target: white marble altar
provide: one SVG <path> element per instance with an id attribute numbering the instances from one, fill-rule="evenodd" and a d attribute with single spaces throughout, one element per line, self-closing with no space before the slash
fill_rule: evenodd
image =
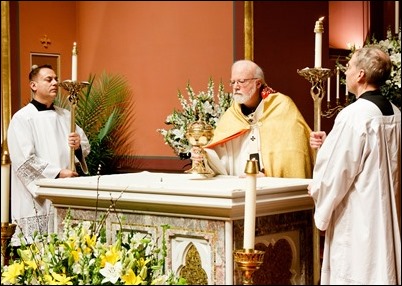
<path id="1" fill-rule="evenodd" d="M 69 208 L 74 219 L 96 220 L 95 213 L 107 210 L 115 202 L 115 215 L 109 215 L 107 223 L 109 238 L 113 242 L 115 232 L 121 227 L 117 215 L 124 215 L 123 229 L 147 232 L 158 238 L 162 235 L 161 226 L 169 224 L 169 228 L 165 233 L 165 238 L 168 243 L 168 253 L 167 266 L 180 274 L 193 273 L 192 284 L 229 285 L 238 283 L 233 258 L 233 250 L 242 247 L 243 235 L 243 224 L 246 180 L 232 176 L 217 176 L 206 180 L 192 174 L 180 174 L 142 172 L 134 173 L 59 179 L 42 179 L 36 182 L 39 187 L 38 194 L 51 200 L 55 207 L 55 228 L 60 230 L 62 221 Z M 261 243 L 267 246 L 274 244 L 284 238 L 289 242 L 291 253 L 290 271 L 292 284 L 311 284 L 312 260 L 303 243 L 311 244 L 312 214 L 313 202 L 307 193 L 307 186 L 311 179 L 289 179 L 262 177 L 257 179 L 256 236 L 256 244 Z M 303 224 L 293 223 L 303 216 Z M 271 233 L 265 226 L 275 229 L 275 233 Z M 309 245 L 308 249 L 314 248 Z"/>

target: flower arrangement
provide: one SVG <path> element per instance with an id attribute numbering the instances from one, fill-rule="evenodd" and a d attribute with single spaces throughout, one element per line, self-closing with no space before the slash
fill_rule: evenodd
<path id="1" fill-rule="evenodd" d="M 54 285 L 100 285 L 104 284 L 111 285 L 182 285 L 186 283 L 184 279 L 177 277 L 171 272 L 165 271 L 164 266 L 166 251 L 165 240 L 161 248 L 146 234 L 123 232 L 119 231 L 115 243 L 109 245 L 106 241 L 106 235 L 104 227 L 96 228 L 95 224 L 88 221 L 80 221 L 77 225 L 72 224 L 69 212 L 64 221 L 64 228 L 61 238 L 58 234 L 42 235 L 35 235 L 33 244 L 29 245 L 22 243 L 18 251 L 19 257 L 2 268 L 2 277 L 1 284 Z"/>
<path id="2" fill-rule="evenodd" d="M 167 144 L 174 150 L 175 154 L 180 156 L 183 153 L 188 153 L 191 147 L 185 135 L 187 131 L 187 126 L 201 118 L 203 120 L 214 128 L 220 117 L 230 106 L 232 101 L 232 94 L 224 91 L 224 86 L 222 82 L 220 82 L 217 95 L 214 95 L 214 83 L 212 79 L 209 79 L 207 91 L 202 91 L 196 94 L 188 82 L 186 88 L 188 95 L 188 99 L 184 98 L 183 94 L 178 90 L 178 96 L 182 109 L 183 110 L 178 110 L 174 109 L 172 114 L 168 115 L 164 123 L 171 126 L 170 130 L 164 129 L 156 129 L 163 136 L 165 144 Z"/>
<path id="3" fill-rule="evenodd" d="M 382 94 L 388 99 L 392 102 L 401 110 L 401 31 L 399 31 L 398 35 L 393 35 L 392 31 L 388 28 L 386 39 L 378 41 L 373 37 L 367 40 L 364 47 L 375 46 L 380 48 L 389 54 L 392 64 L 392 68 L 390 78 L 386 82 L 386 84 L 381 87 Z M 357 47 L 353 46 L 351 48 L 351 52 L 347 58 L 349 60 L 352 56 Z M 345 67 L 341 64 L 337 63 L 341 70 L 345 70 Z"/>

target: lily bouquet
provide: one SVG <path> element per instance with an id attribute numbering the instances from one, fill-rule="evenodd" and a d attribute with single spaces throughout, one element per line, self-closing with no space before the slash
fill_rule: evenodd
<path id="1" fill-rule="evenodd" d="M 209 79 L 207 91 L 202 91 L 196 94 L 188 82 L 186 88 L 188 97 L 187 100 L 179 90 L 178 92 L 178 98 L 181 104 L 182 110 L 178 110 L 174 109 L 172 114 L 168 115 L 165 121 L 165 124 L 170 126 L 170 129 L 156 129 L 163 136 L 165 144 L 169 145 L 177 156 L 189 152 L 191 147 L 185 135 L 187 131 L 188 125 L 200 119 L 200 118 L 208 124 L 215 128 L 220 116 L 230 107 L 232 100 L 232 94 L 224 91 L 224 86 L 221 81 L 218 87 L 218 92 L 215 96 L 214 87 L 214 83 L 212 79 Z"/>
<path id="2" fill-rule="evenodd" d="M 166 246 L 164 240 L 161 248 L 145 233 L 118 232 L 115 243 L 111 244 L 106 242 L 106 233 L 104 228 L 96 229 L 94 223 L 87 221 L 83 221 L 73 224 L 69 213 L 64 221 L 64 229 L 61 236 L 55 233 L 47 235 L 35 235 L 33 244 L 27 245 L 23 243 L 18 250 L 18 257 L 2 268 L 2 285 L 24 284 L 31 285 L 100 285 L 104 284 L 111 285 L 165 285 L 186 284 L 185 280 L 176 276 L 171 272 L 165 271 Z"/>

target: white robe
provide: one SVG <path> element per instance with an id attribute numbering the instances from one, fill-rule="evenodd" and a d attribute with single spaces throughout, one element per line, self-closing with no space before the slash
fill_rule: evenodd
<path id="1" fill-rule="evenodd" d="M 400 214 L 401 112 L 393 105 L 394 116 L 383 116 L 379 108 L 369 100 L 360 99 L 342 110 L 337 117 L 333 128 L 318 152 L 312 182 L 308 188 L 316 206 L 314 217 L 317 228 L 326 231 L 321 278 L 321 284 L 343 285 L 350 284 L 376 285 L 393 284 L 401 284 L 401 255 Z"/>
<path id="2" fill-rule="evenodd" d="M 243 135 L 228 141 L 223 144 L 220 144 L 214 147 L 214 149 L 205 148 L 208 158 L 208 162 L 213 171 L 217 174 L 225 175 L 242 176 L 244 173 L 247 162 L 250 158 L 250 154 L 254 153 L 259 154 L 259 158 L 261 158 L 261 149 L 258 121 L 262 114 L 263 105 L 261 102 L 250 120 L 250 129 Z M 265 169 L 261 159 L 258 163 L 261 169 Z"/>
<path id="3" fill-rule="evenodd" d="M 55 178 L 62 169 L 69 169 L 71 148 L 68 144 L 68 136 L 71 132 L 70 120 L 71 116 L 69 111 L 55 106 L 55 110 L 38 111 L 34 104 L 30 103 L 14 114 L 8 129 L 8 141 L 11 163 L 11 222 L 18 225 L 12 240 L 13 245 L 20 245 L 18 235 L 21 231 L 29 244 L 33 233 L 36 229 L 43 233 L 49 233 L 53 231 L 52 219 L 52 206 L 50 201 L 37 196 L 36 191 L 38 187 L 34 181 L 41 178 Z M 81 128 L 76 125 L 76 132 L 80 135 L 83 158 L 81 163 L 85 164 L 85 157 L 90 153 L 90 147 L 88 139 Z"/>

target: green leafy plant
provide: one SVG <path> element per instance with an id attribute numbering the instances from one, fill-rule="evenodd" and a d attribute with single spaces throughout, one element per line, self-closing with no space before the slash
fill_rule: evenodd
<path id="1" fill-rule="evenodd" d="M 220 117 L 230 106 L 232 101 L 232 94 L 224 91 L 224 86 L 222 82 L 219 83 L 218 89 L 218 93 L 215 95 L 213 79 L 209 79 L 207 91 L 202 91 L 196 94 L 188 81 L 186 88 L 188 96 L 187 100 L 179 90 L 177 95 L 183 110 L 174 109 L 172 114 L 168 115 L 165 121 L 165 124 L 170 126 L 170 129 L 156 129 L 163 136 L 165 144 L 169 145 L 178 157 L 183 153 L 189 152 L 191 147 L 185 135 L 186 134 L 188 125 L 196 121 L 201 117 L 208 124 L 210 124 L 214 129 Z"/>
<path id="2" fill-rule="evenodd" d="M 19 255 L 17 259 L 13 260 L 7 265 L 2 268 L 2 285 L 93 285 L 186 285 L 185 279 L 177 276 L 171 271 L 165 271 L 166 241 L 162 239 L 162 245 L 158 246 L 157 242 L 152 239 L 149 234 L 143 233 L 122 231 L 118 231 L 115 243 L 107 243 L 106 234 L 104 225 L 105 219 L 108 214 L 104 216 L 99 225 L 93 222 L 87 221 L 72 222 L 69 212 L 64 220 L 64 228 L 62 234 L 53 233 L 49 235 L 35 234 L 33 244 L 27 245 L 21 235 L 21 247 L 17 250 Z M 163 226 L 163 236 L 168 226 Z"/>
<path id="3" fill-rule="evenodd" d="M 129 139 L 134 137 L 130 132 L 131 128 L 126 128 L 134 118 L 133 103 L 131 96 L 132 93 L 126 80 L 123 76 L 116 74 L 109 74 L 104 72 L 95 80 L 95 76 L 89 75 L 89 85 L 81 90 L 78 96 L 78 100 L 75 112 L 76 116 L 76 122 L 85 132 L 89 140 L 91 147 L 91 151 L 86 159 L 90 176 L 98 173 L 105 174 L 114 173 L 122 155 L 127 148 Z M 68 93 L 58 97 L 58 104 L 63 107 L 70 109 L 70 105 L 68 99 Z"/>
<path id="4" fill-rule="evenodd" d="M 158 244 L 158 238 L 154 239 L 149 233 L 130 230 L 123 226 L 124 216 L 118 215 L 116 204 L 126 190 L 122 190 L 119 197 L 115 200 L 111 199 L 111 203 L 106 211 L 98 214 L 98 199 L 96 203 L 95 219 L 91 220 L 73 220 L 69 209 L 63 221 L 63 232 L 46 234 L 35 232 L 32 243 L 28 244 L 23 232 L 19 234 L 20 246 L 16 249 L 18 256 L 14 258 L 14 253 L 9 254 L 11 258 L 8 264 L 1 267 L 1 285 L 185 285 L 187 280 L 177 275 L 171 270 L 165 268 L 167 253 L 165 234 L 170 225 L 162 225 L 162 240 Z M 114 213 L 121 228 L 108 241 L 106 227 L 107 218 Z M 97 193 L 99 188 L 100 175 L 98 175 L 97 186 Z"/>

